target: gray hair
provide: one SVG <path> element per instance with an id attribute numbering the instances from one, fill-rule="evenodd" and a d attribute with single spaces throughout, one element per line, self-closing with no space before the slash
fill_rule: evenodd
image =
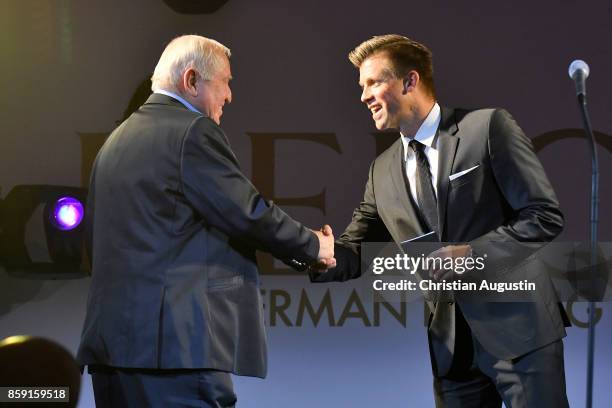
<path id="1" fill-rule="evenodd" d="M 231 54 L 230 49 L 218 42 L 212 39 L 196 35 L 183 35 L 172 40 L 165 48 L 156 66 L 151 80 L 152 84 L 151 88 L 153 92 L 162 89 L 176 92 L 179 88 L 183 73 L 188 69 L 194 69 L 201 75 L 204 80 L 210 80 L 212 76 L 222 65 L 224 57 L 230 58 Z"/>

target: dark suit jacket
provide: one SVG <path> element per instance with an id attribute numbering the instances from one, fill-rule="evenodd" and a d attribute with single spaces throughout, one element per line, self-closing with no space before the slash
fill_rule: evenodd
<path id="1" fill-rule="evenodd" d="M 438 162 L 438 212 L 442 242 L 469 242 L 477 254 L 489 253 L 489 261 L 501 264 L 511 256 L 513 246 L 520 247 L 520 242 L 547 242 L 556 237 L 563 229 L 563 217 L 556 197 L 530 141 L 507 112 L 499 109 L 465 110 L 442 108 L 442 116 L 437 136 Z M 412 201 L 402 173 L 402 145 L 400 139 L 374 160 L 371 166 L 363 200 L 354 212 L 352 221 L 336 243 L 337 267 L 324 274 L 311 273 L 311 280 L 320 282 L 355 278 L 361 274 L 359 258 L 361 243 L 392 240 L 398 243 L 425 233 L 419 220 L 419 211 Z M 537 283 L 537 291 L 529 302 L 513 303 L 467 302 L 460 298 L 456 299 L 473 334 L 486 350 L 500 359 L 512 359 L 565 336 L 564 315 L 549 277 L 541 271 L 532 268 L 524 275 Z M 452 357 L 454 342 L 453 322 L 435 318 L 441 307 L 454 307 L 445 302 L 437 305 L 429 323 L 429 335 L 439 337 Z M 449 182 L 449 175 L 477 166 L 479 167 Z M 450 367 L 434 367 L 434 371 L 441 375 Z M 504 242 L 502 246 L 491 246 L 490 242 Z"/>
<path id="2" fill-rule="evenodd" d="M 209 368 L 245 375 L 264 377 L 266 373 L 266 340 L 260 295 L 260 281 L 256 264 L 255 249 L 266 251 L 279 258 L 310 262 L 316 259 L 319 248 L 317 237 L 277 207 L 264 199 L 242 173 L 223 131 L 211 120 L 189 110 L 172 98 L 154 93 L 144 105 L 113 132 L 98 154 L 93 169 L 87 209 L 87 222 L 90 228 L 89 244 L 93 250 L 92 278 L 78 360 L 83 365 L 165 369 L 188 368 Z"/>

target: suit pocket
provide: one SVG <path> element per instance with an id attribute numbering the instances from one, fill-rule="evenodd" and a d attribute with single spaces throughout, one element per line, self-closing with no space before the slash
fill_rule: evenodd
<path id="1" fill-rule="evenodd" d="M 465 170 L 461 170 L 455 171 L 452 176 L 466 170 L 466 174 L 462 174 L 455 178 L 449 181 L 450 188 L 455 189 L 461 186 L 469 183 L 478 178 L 482 173 L 482 167 L 479 163 L 475 163 L 468 166 L 467 165 Z"/>

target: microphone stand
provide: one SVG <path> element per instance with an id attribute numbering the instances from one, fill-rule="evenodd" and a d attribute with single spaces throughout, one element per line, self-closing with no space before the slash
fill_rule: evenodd
<path id="1" fill-rule="evenodd" d="M 599 197 L 599 172 L 597 148 L 596 141 L 592 129 L 586 103 L 586 98 L 583 92 L 578 95 L 578 101 L 582 115 L 583 123 L 588 139 L 591 150 L 591 162 L 592 166 L 591 181 L 590 231 L 590 274 L 588 318 L 588 338 L 587 361 L 587 378 L 586 401 L 586 408 L 592 408 L 594 360 L 595 320 L 595 310 L 596 304 L 594 298 L 595 271 L 597 262 L 598 211 Z"/>

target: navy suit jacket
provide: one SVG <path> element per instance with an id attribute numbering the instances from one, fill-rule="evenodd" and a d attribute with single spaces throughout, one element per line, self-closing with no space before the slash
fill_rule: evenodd
<path id="1" fill-rule="evenodd" d="M 83 365 L 162 369 L 215 369 L 242 375 L 264 377 L 266 373 L 266 341 L 255 249 L 269 252 L 280 259 L 309 263 L 316 259 L 320 246 L 313 233 L 262 197 L 241 171 L 224 133 L 212 120 L 187 109 L 179 102 L 165 95 L 153 94 L 146 103 L 115 130 L 101 149 L 94 164 L 87 207 L 88 245 L 92 252 L 92 277 L 78 361 Z"/>

